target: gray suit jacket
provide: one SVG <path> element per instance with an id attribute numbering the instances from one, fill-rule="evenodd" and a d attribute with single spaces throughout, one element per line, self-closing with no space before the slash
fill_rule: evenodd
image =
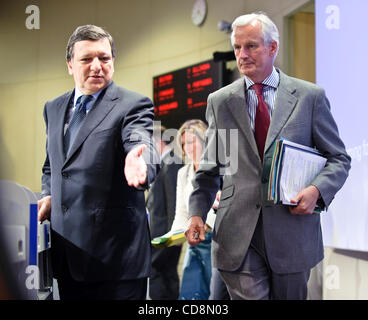
<path id="1" fill-rule="evenodd" d="M 222 193 L 214 229 L 212 250 L 214 267 L 224 270 L 233 271 L 239 268 L 247 251 L 261 210 L 263 215 L 263 224 L 266 250 L 272 270 L 277 273 L 290 273 L 304 271 L 314 266 L 323 258 L 323 246 L 319 215 L 291 215 L 287 206 L 270 204 L 265 198 L 273 150 L 272 146 L 276 139 L 282 137 L 297 143 L 316 148 L 328 159 L 325 167 L 312 183 L 320 190 L 322 204 L 327 208 L 336 193 L 344 184 L 350 168 L 350 159 L 338 134 L 338 129 L 330 111 L 330 106 L 323 89 L 311 83 L 290 77 L 278 70 L 280 74 L 280 81 L 277 98 L 266 141 L 263 163 L 261 162 L 247 112 L 244 79 L 240 79 L 210 95 L 206 115 L 209 125 L 206 148 L 201 164 L 193 182 L 194 190 L 190 199 L 190 214 L 204 217 L 212 204 L 219 185 L 219 176 L 224 173 Z M 223 168 L 228 155 L 228 165 Z M 233 133 L 232 141 L 228 138 Z"/>
<path id="2" fill-rule="evenodd" d="M 62 276 L 62 267 L 66 262 L 74 279 L 81 281 L 92 281 L 146 278 L 150 270 L 150 239 L 144 199 L 144 191 L 128 186 L 124 173 L 125 158 L 128 152 L 138 144 L 143 143 L 149 147 L 144 154 L 148 169 L 147 185 L 152 182 L 159 168 L 159 158 L 151 139 L 153 124 L 153 105 L 149 99 L 141 95 L 119 87 L 112 82 L 100 94 L 97 101 L 88 114 L 78 133 L 68 157 L 65 157 L 63 149 L 63 131 L 65 114 L 73 96 L 73 90 L 47 103 L 44 109 L 44 114 L 47 130 L 47 157 L 43 167 L 43 195 L 52 195 L 51 227 L 52 231 L 52 261 L 56 278 Z"/>

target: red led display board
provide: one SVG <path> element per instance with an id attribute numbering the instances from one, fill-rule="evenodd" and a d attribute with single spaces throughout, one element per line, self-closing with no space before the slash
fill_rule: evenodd
<path id="1" fill-rule="evenodd" d="M 189 119 L 201 119 L 205 122 L 205 114 L 207 103 L 207 98 L 210 93 L 215 91 L 224 85 L 224 71 L 225 65 L 223 61 L 216 62 L 209 60 L 200 63 L 157 76 L 153 78 L 153 93 L 155 109 L 155 120 L 159 120 L 168 128 L 179 128 L 183 122 Z"/>

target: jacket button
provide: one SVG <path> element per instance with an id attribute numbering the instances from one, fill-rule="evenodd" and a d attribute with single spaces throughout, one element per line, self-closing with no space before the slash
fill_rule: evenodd
<path id="1" fill-rule="evenodd" d="M 69 175 L 67 173 L 63 172 L 62 171 L 62 176 L 65 178 L 69 178 Z"/>
<path id="2" fill-rule="evenodd" d="M 260 204 L 256 204 L 256 208 L 259 209 L 261 208 L 261 205 Z"/>
<path id="3" fill-rule="evenodd" d="M 67 211 L 67 207 L 63 205 L 62 206 L 62 211 L 65 213 Z"/>
<path id="4" fill-rule="evenodd" d="M 266 178 L 262 178 L 262 183 L 267 183 L 268 181 L 268 179 Z"/>

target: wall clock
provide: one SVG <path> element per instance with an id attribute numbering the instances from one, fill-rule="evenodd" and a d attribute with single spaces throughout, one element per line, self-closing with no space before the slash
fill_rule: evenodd
<path id="1" fill-rule="evenodd" d="M 192 16 L 191 16 L 193 24 L 197 26 L 200 26 L 205 21 L 207 13 L 207 4 L 206 0 L 196 0 L 194 4 L 193 5 L 192 12 Z"/>

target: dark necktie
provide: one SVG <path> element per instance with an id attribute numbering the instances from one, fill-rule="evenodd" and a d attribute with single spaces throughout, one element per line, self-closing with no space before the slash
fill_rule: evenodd
<path id="1" fill-rule="evenodd" d="M 86 106 L 87 102 L 91 100 L 93 96 L 89 95 L 82 95 L 82 96 L 78 98 L 73 115 L 69 123 L 69 125 L 65 134 L 64 139 L 64 151 L 66 156 L 67 156 L 73 143 L 76 136 L 84 119 L 86 115 Z"/>
<path id="2" fill-rule="evenodd" d="M 270 124 L 270 120 L 268 108 L 262 94 L 263 89 L 264 85 L 262 84 L 253 84 L 252 86 L 256 93 L 258 99 L 258 103 L 256 111 L 255 124 L 255 136 L 256 142 L 261 160 L 263 161 L 264 148 L 268 130 Z"/>

